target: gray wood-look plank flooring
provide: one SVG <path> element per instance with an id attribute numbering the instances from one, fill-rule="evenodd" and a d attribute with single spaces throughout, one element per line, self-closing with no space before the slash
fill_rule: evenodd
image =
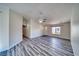
<path id="1" fill-rule="evenodd" d="M 24 38 L 24 40 L 20 43 L 18 44 L 14 47 L 9 50 L 8 50 L 6 55 L 9 56 L 74 56 L 71 44 L 72 43 L 68 40 L 56 38 L 51 37 L 47 36 L 48 37 L 41 37 L 30 39 Z"/>

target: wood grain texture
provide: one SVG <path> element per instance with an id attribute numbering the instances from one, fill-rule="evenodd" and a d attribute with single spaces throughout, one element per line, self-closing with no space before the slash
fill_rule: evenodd
<path id="1" fill-rule="evenodd" d="M 14 47 L 7 51 L 7 56 L 73 56 L 74 55 L 73 52 L 71 45 L 71 42 L 68 40 L 67 40 L 56 38 L 51 37 L 47 36 L 48 37 L 41 37 L 30 39 L 24 38 L 24 40 L 20 43 L 18 44 Z"/>

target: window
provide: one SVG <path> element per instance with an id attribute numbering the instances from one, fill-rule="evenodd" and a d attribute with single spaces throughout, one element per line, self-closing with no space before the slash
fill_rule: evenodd
<path id="1" fill-rule="evenodd" d="M 52 27 L 52 34 L 60 34 L 60 32 L 61 28 L 59 27 Z"/>

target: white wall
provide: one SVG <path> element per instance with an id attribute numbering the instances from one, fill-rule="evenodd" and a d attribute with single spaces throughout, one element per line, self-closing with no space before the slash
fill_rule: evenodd
<path id="1" fill-rule="evenodd" d="M 1 8 L 0 6 L 0 11 L 2 11 L 2 13 L 0 13 L 0 52 L 5 50 L 9 49 L 9 9 L 7 8 Z"/>
<path id="2" fill-rule="evenodd" d="M 42 30 L 44 31 L 44 35 L 47 35 L 56 37 L 68 39 L 72 39 L 70 37 L 70 22 L 64 22 L 66 23 L 55 24 L 57 25 L 53 24 L 55 25 L 49 25 L 48 24 L 47 29 Z M 54 27 L 57 26 L 61 27 L 61 31 L 60 35 L 52 34 L 52 27 Z"/>
<path id="3" fill-rule="evenodd" d="M 7 50 L 11 48 L 15 45 L 21 42 L 22 40 L 22 16 L 15 12 L 11 10 L 8 9 L 10 8 L 0 7 L 0 11 L 2 11 L 0 14 L 0 52 L 3 51 Z"/>
<path id="4" fill-rule="evenodd" d="M 23 24 L 27 25 L 26 32 L 26 36 L 29 38 L 33 38 L 37 37 L 42 36 L 43 32 L 43 28 L 41 24 L 36 20 L 34 19 L 30 19 L 28 20 L 24 18 Z"/>
<path id="5" fill-rule="evenodd" d="M 9 33 L 9 40 L 10 38 L 9 42 L 10 48 L 19 43 L 22 41 L 22 23 L 23 19 L 22 16 L 15 12 L 11 10 L 10 9 L 10 14 L 9 23 L 10 21 L 9 26 L 9 30 L 10 28 Z"/>
<path id="6" fill-rule="evenodd" d="M 71 40 L 72 46 L 74 53 L 74 55 L 79 56 L 79 4 L 75 5 L 73 9 L 74 9 L 72 15 L 71 28 Z"/>
<path id="7" fill-rule="evenodd" d="M 30 35 L 31 33 L 30 38 L 33 38 L 38 37 L 43 35 L 43 27 L 42 26 L 38 21 L 31 19 L 31 26 L 30 24 L 31 30 L 31 31 Z"/>

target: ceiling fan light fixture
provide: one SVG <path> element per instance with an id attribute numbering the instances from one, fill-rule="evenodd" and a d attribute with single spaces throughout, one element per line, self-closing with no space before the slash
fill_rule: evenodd
<path id="1" fill-rule="evenodd" d="M 40 18 L 39 23 L 42 23 L 44 21 L 41 19 Z"/>

